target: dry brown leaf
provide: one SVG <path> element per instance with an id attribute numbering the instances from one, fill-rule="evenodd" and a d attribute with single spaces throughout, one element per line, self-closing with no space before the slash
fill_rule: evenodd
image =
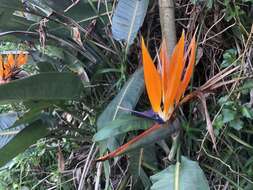
<path id="1" fill-rule="evenodd" d="M 204 110 L 205 118 L 208 132 L 211 138 L 213 145 L 214 148 L 217 152 L 216 141 L 216 137 L 215 137 L 213 128 L 209 113 L 207 108 L 206 99 L 203 93 L 199 92 L 198 95 L 197 95 L 200 100 Z"/>
<path id="2" fill-rule="evenodd" d="M 83 46 L 82 40 L 81 39 L 81 35 L 79 31 L 79 28 L 77 27 L 72 27 L 72 37 L 73 39 L 78 45 Z"/>
<path id="3" fill-rule="evenodd" d="M 58 147 L 57 157 L 58 159 L 58 169 L 60 173 L 63 173 L 65 169 L 65 165 L 64 156 L 63 155 L 60 147 Z"/>

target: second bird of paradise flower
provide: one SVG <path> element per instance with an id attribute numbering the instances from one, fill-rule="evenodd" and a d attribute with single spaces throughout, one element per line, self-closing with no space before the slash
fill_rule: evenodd
<path id="1" fill-rule="evenodd" d="M 21 52 L 22 53 L 18 54 L 15 58 L 13 54 L 8 54 L 6 59 L 4 60 L 2 56 L 1 54 L 0 56 L 0 80 L 2 81 L 6 81 L 12 77 L 12 76 L 15 72 L 17 70 L 23 65 L 26 64 L 28 55 Z"/>

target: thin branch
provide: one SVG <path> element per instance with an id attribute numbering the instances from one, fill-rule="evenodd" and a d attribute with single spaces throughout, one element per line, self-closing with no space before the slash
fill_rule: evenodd
<path id="1" fill-rule="evenodd" d="M 95 143 L 93 143 L 91 147 L 90 151 L 86 160 L 86 162 L 82 173 L 79 185 L 78 190 L 82 190 L 84 186 L 85 176 L 86 176 L 85 174 L 87 171 L 88 166 L 90 161 L 91 161 L 90 159 L 92 155 L 93 149 L 94 151 Z"/>

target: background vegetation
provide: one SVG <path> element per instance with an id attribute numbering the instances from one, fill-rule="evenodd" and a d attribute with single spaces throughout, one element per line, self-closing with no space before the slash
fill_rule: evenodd
<path id="1" fill-rule="evenodd" d="M 140 34 L 144 37 L 149 50 L 154 58 L 163 38 L 160 20 L 159 1 L 153 0 L 128 1 L 123 0 L 115 1 L 80 0 L 40 1 L 1 0 L 0 9 L 0 51 L 11 50 L 29 50 L 29 62 L 23 67 L 31 76 L 0 85 L 0 189 L 79 189 L 177 189 L 177 185 L 182 189 L 221 189 L 234 189 L 249 190 L 253 189 L 253 131 L 252 127 L 253 115 L 252 51 L 253 11 L 252 0 L 240 0 L 236 1 L 224 0 L 178 0 L 174 2 L 176 40 L 181 34 L 182 30 L 186 30 L 186 36 L 188 43 L 196 30 L 198 44 L 194 76 L 187 92 L 192 92 L 213 77 L 219 77 L 224 69 L 237 68 L 228 75 L 221 77 L 222 85 L 217 89 L 204 94 L 206 108 L 195 98 L 181 107 L 176 112 L 176 123 L 171 122 L 169 127 L 152 134 L 133 146 L 123 155 L 104 162 L 94 162 L 97 158 L 117 148 L 150 127 L 154 121 L 132 115 L 129 110 L 145 111 L 151 109 L 144 86 L 140 45 Z M 216 150 L 208 132 L 206 115 L 209 115 L 216 140 Z M 173 133 L 174 125 L 180 126 L 180 136 Z"/>

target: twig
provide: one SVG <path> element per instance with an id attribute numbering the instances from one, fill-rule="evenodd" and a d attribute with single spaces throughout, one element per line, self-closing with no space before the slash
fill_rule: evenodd
<path id="1" fill-rule="evenodd" d="M 97 165 L 97 173 L 95 186 L 94 190 L 98 190 L 99 188 L 99 184 L 102 171 L 102 162 L 99 162 Z"/>
<path id="2" fill-rule="evenodd" d="M 80 0 L 73 0 L 75 1 L 72 0 L 72 4 L 63 11 L 66 12 L 77 4 L 78 4 Z"/>
<path id="3" fill-rule="evenodd" d="M 205 43 L 207 38 L 207 36 L 213 27 L 215 26 L 225 17 L 226 13 L 224 13 L 221 18 L 216 21 L 207 31 L 205 35 L 202 43 Z"/>
<path id="4" fill-rule="evenodd" d="M 229 29 L 230 28 L 236 25 L 236 23 L 234 23 L 232 24 L 221 31 L 210 37 L 206 39 L 205 39 L 201 42 L 198 44 L 203 44 L 207 41 L 223 33 Z"/>
<path id="5" fill-rule="evenodd" d="M 92 153 L 95 146 L 95 143 L 93 143 L 89 153 L 87 157 L 85 165 L 81 176 L 80 183 L 78 189 L 78 190 L 82 190 L 84 185 L 85 175 L 87 169 L 89 164 Z"/>

